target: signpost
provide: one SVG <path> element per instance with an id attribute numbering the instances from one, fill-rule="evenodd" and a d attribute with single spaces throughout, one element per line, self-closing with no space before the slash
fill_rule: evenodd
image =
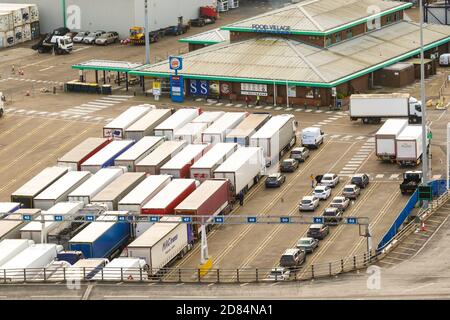
<path id="1" fill-rule="evenodd" d="M 430 186 L 419 186 L 418 189 L 418 200 L 432 201 L 432 187 Z"/>
<path id="2" fill-rule="evenodd" d="M 158 101 L 161 94 L 161 81 L 157 80 L 155 80 L 154 79 L 153 84 L 152 92 L 156 101 Z"/>
<path id="3" fill-rule="evenodd" d="M 170 69 L 175 71 L 175 75 L 170 75 L 170 88 L 171 98 L 173 102 L 178 102 L 180 103 L 184 101 L 184 80 L 183 76 L 179 76 L 178 73 L 179 70 L 182 70 L 183 66 L 183 61 L 182 57 L 172 56 L 169 59 L 169 63 Z"/>

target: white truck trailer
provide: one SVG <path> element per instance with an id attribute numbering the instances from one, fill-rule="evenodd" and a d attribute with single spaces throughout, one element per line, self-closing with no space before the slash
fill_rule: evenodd
<path id="1" fill-rule="evenodd" d="M 22 215 L 29 215 L 33 219 L 37 217 L 41 213 L 41 209 L 19 209 L 14 213 L 7 216 L 0 220 L 0 240 L 7 239 L 16 239 L 20 238 L 20 230 L 26 223 L 20 220 L 22 219 Z"/>
<path id="2" fill-rule="evenodd" d="M 112 141 L 105 138 L 90 137 L 75 147 L 64 155 L 58 159 L 57 164 L 62 167 L 67 167 L 71 170 L 76 171 L 81 171 L 81 164 L 92 156 Z"/>
<path id="3" fill-rule="evenodd" d="M 408 126 L 400 133 L 396 139 L 396 146 L 397 154 L 396 159 L 398 164 L 402 166 L 415 166 L 420 164 L 423 156 L 422 147 L 423 142 L 422 137 L 422 127 L 417 125 Z M 427 138 L 427 147 L 429 147 L 429 141 Z"/>
<path id="4" fill-rule="evenodd" d="M 34 244 L 34 242 L 30 240 L 24 239 L 5 239 L 0 242 L 0 265 L 4 264 L 10 260 L 18 254 L 30 246 Z"/>
<path id="5" fill-rule="evenodd" d="M 265 161 L 264 160 L 263 151 L 261 147 L 241 147 L 234 152 L 231 156 L 214 171 L 214 177 L 217 178 L 228 179 L 234 188 L 234 196 L 241 192 L 246 193 L 253 185 L 259 181 L 260 177 L 264 170 Z"/>
<path id="6" fill-rule="evenodd" d="M 190 171 L 190 177 L 202 181 L 214 178 L 214 171 L 239 148 L 237 143 L 217 143 L 202 157 L 191 166 Z"/>
<path id="7" fill-rule="evenodd" d="M 144 106 L 135 106 L 129 108 L 109 123 L 103 127 L 103 138 L 124 139 L 125 130 L 129 127 L 139 119 L 149 112 L 153 108 Z"/>
<path id="8" fill-rule="evenodd" d="M 130 148 L 131 148 L 135 141 L 129 140 L 122 140 L 120 141 L 113 141 L 103 148 L 98 152 L 87 160 L 81 165 L 81 170 L 90 172 L 95 173 L 102 169 L 113 165 L 116 158 L 118 157 Z"/>
<path id="9" fill-rule="evenodd" d="M 139 172 L 126 172 L 113 181 L 108 185 L 101 191 L 91 199 L 91 204 L 101 204 L 106 205 L 107 209 L 112 211 L 117 210 L 119 201 L 122 199 L 133 189 L 141 182 L 145 179 L 145 173 Z"/>
<path id="10" fill-rule="evenodd" d="M 100 170 L 68 195 L 68 200 L 72 202 L 81 202 L 85 204 L 91 203 L 92 199 L 96 195 L 102 190 L 109 184 L 123 174 L 124 170 L 120 168 L 106 168 Z"/>
<path id="11" fill-rule="evenodd" d="M 175 258 L 184 256 L 191 248 L 191 244 L 189 232 L 190 225 L 179 222 L 182 219 L 179 217 L 164 217 L 160 220 L 171 221 L 175 223 L 170 223 L 166 222 L 156 223 L 152 226 L 144 233 L 127 246 L 126 251 L 129 257 L 144 259 L 149 269 L 149 273 L 153 275 L 157 274 L 161 268 L 167 267 Z"/>
<path id="12" fill-rule="evenodd" d="M 144 259 L 134 258 L 120 257 L 114 259 L 98 272 L 91 280 L 116 281 L 134 281 L 147 280 L 146 263 Z"/>
<path id="13" fill-rule="evenodd" d="M 127 167 L 128 171 L 134 172 L 135 170 L 136 163 L 142 160 L 164 142 L 164 139 L 161 137 L 150 136 L 146 136 L 142 138 L 126 151 L 114 160 L 114 164 L 117 166 L 122 166 Z"/>
<path id="14" fill-rule="evenodd" d="M 12 213 L 17 210 L 20 209 L 21 205 L 21 203 L 15 202 L 0 202 L 0 218 L 1 218 L 6 215 Z"/>
<path id="15" fill-rule="evenodd" d="M 141 161 L 137 162 L 135 167 L 137 172 L 145 172 L 152 175 L 156 175 L 160 174 L 160 168 L 177 154 L 185 147 L 186 143 L 185 141 L 166 141 L 161 145 L 156 148 L 156 149 L 143 159 Z"/>
<path id="16" fill-rule="evenodd" d="M 285 152 L 295 145 L 296 139 L 295 117 L 290 114 L 283 114 L 281 115 L 274 116 L 255 133 L 250 137 L 250 146 L 255 147 L 262 147 L 265 160 L 265 165 L 268 167 L 279 162 L 279 160 Z"/>
<path id="17" fill-rule="evenodd" d="M 421 123 L 422 113 L 422 109 L 421 102 L 408 94 L 400 93 L 393 93 L 391 94 L 354 94 L 350 96 L 350 107 L 349 105 L 350 120 L 355 121 L 361 119 L 364 124 L 374 123 L 376 124 L 380 123 L 382 118 L 408 118 L 410 123 Z"/>
<path id="18" fill-rule="evenodd" d="M 225 140 L 227 142 L 233 142 L 237 143 L 242 146 L 250 146 L 250 137 L 264 125 L 271 117 L 271 115 L 267 113 L 253 113 L 248 116 L 237 126 L 228 133 Z"/>
<path id="19" fill-rule="evenodd" d="M 161 168 L 160 173 L 173 176 L 175 178 L 189 178 L 190 174 L 190 168 L 193 163 L 201 158 L 211 148 L 211 144 L 192 144 L 188 145 L 176 155 L 165 164 Z"/>
<path id="20" fill-rule="evenodd" d="M 203 131 L 202 136 L 202 143 L 210 143 L 215 144 L 221 142 L 225 142 L 226 136 L 227 134 L 247 117 L 248 113 L 244 112 L 230 112 L 226 113 L 205 130 Z"/>
<path id="21" fill-rule="evenodd" d="M 165 137 L 166 140 L 173 140 L 175 132 L 194 119 L 201 113 L 201 110 L 197 108 L 185 108 L 178 110 L 154 129 L 155 136 Z"/>
<path id="22" fill-rule="evenodd" d="M 42 243 L 42 240 L 46 241 L 47 235 L 51 232 L 57 234 L 70 225 L 71 221 L 55 222 L 55 216 L 70 216 L 75 214 L 84 207 L 81 202 L 60 202 L 48 210 L 43 212 L 33 220 L 20 229 L 20 235 L 21 239 L 27 239 L 32 240 L 36 243 Z"/>
<path id="23" fill-rule="evenodd" d="M 125 131 L 125 139 L 138 141 L 145 136 L 150 136 L 154 135 L 154 129 L 165 120 L 172 115 L 172 109 L 153 109 L 127 128 Z"/>
<path id="24" fill-rule="evenodd" d="M 201 123 L 203 122 L 195 123 L 190 122 L 192 123 L 188 123 L 181 128 L 176 131 L 175 132 L 174 140 L 181 140 L 185 141 L 189 144 L 192 144 L 201 142 L 201 135 L 203 131 L 207 128 L 207 123 Z"/>
<path id="25" fill-rule="evenodd" d="M 44 190 L 65 174 L 66 174 L 69 168 L 55 167 L 46 168 L 14 192 L 12 193 L 11 198 L 11 202 L 18 202 L 22 204 L 24 208 L 34 208 L 34 198 Z"/>
<path id="26" fill-rule="evenodd" d="M 63 176 L 37 196 L 34 200 L 34 207 L 44 210 L 47 210 L 55 205 L 56 203 L 68 200 L 68 195 L 82 184 L 92 176 L 91 172 L 83 171 L 70 171 Z"/>
<path id="27" fill-rule="evenodd" d="M 214 122 L 225 114 L 225 112 L 223 111 L 208 111 L 204 112 L 190 122 L 195 123 L 206 123 L 208 127 L 209 126 L 214 123 Z"/>
<path id="28" fill-rule="evenodd" d="M 408 119 L 388 119 L 379 130 L 375 133 L 375 139 L 376 155 L 380 160 L 384 160 L 395 161 L 397 153 L 396 150 L 396 139 L 400 134 L 408 125 Z"/>

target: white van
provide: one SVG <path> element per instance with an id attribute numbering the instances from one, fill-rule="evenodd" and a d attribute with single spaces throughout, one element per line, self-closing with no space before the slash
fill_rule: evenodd
<path id="1" fill-rule="evenodd" d="M 324 135 L 323 131 L 319 128 L 315 127 L 310 127 L 303 129 L 301 135 L 301 140 L 302 146 L 310 148 L 316 148 L 323 143 Z"/>
<path id="2" fill-rule="evenodd" d="M 450 53 L 445 53 L 447 54 L 442 54 L 439 59 L 439 65 L 442 66 L 450 66 Z"/>

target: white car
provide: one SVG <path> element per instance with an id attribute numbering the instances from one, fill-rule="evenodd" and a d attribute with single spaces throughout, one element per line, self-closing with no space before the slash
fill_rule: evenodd
<path id="1" fill-rule="evenodd" d="M 328 199 L 331 195 L 331 188 L 328 186 L 317 186 L 314 190 L 313 194 L 320 200 L 324 200 Z"/>
<path id="2" fill-rule="evenodd" d="M 290 270 L 286 268 L 282 267 L 275 267 L 277 268 L 272 268 L 270 273 L 266 279 L 263 280 L 267 281 L 281 281 L 288 280 L 290 277 Z"/>
<path id="3" fill-rule="evenodd" d="M 350 200 L 347 198 L 343 196 L 336 196 L 338 197 L 334 197 L 330 204 L 331 207 L 334 207 L 342 209 L 344 211 L 347 209 L 350 203 Z"/>
<path id="4" fill-rule="evenodd" d="M 80 33 L 79 31 L 73 39 L 74 44 L 75 43 L 79 43 L 83 42 L 84 38 L 88 36 L 91 33 L 88 31 L 80 31 Z"/>
<path id="5" fill-rule="evenodd" d="M 319 198 L 318 198 L 315 196 L 304 196 L 300 202 L 299 207 L 299 211 L 314 211 L 319 205 Z"/>
<path id="6" fill-rule="evenodd" d="M 89 34 L 89 35 L 83 38 L 83 43 L 88 44 L 94 44 L 96 39 L 107 32 L 103 31 L 96 31 Z"/>
<path id="7" fill-rule="evenodd" d="M 330 186 L 328 187 L 334 188 L 339 182 L 339 176 L 335 174 L 329 173 L 325 174 L 324 174 L 320 182 L 320 185 L 325 186 Z"/>

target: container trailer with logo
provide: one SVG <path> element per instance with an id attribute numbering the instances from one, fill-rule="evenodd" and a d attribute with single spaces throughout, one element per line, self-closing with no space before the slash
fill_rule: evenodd
<path id="1" fill-rule="evenodd" d="M 174 208 L 186 198 L 190 194 L 196 189 L 197 185 L 197 181 L 193 179 L 174 179 L 166 186 L 155 196 L 148 202 L 142 207 L 141 214 L 167 215 L 174 213 Z"/>
<path id="2" fill-rule="evenodd" d="M 214 178 L 223 179 L 228 179 L 234 188 L 234 195 L 237 195 L 242 192 L 245 193 L 255 184 L 259 181 L 260 177 L 264 170 L 265 163 L 264 162 L 263 150 L 259 147 L 241 147 L 234 152 L 231 156 L 214 171 Z"/>
<path id="3" fill-rule="evenodd" d="M 113 181 L 108 185 L 101 191 L 91 199 L 91 204 L 102 204 L 107 206 L 108 210 L 118 210 L 118 203 L 132 190 L 141 182 L 145 179 L 145 173 L 139 172 L 126 172 Z"/>
<path id="4" fill-rule="evenodd" d="M 6 239 L 1 241 L 0 242 L 0 265 L 4 264 L 10 260 L 18 254 L 30 246 L 34 244 L 34 242 L 30 240 L 24 239 Z"/>
<path id="5" fill-rule="evenodd" d="M 214 171 L 230 156 L 238 149 L 238 143 L 217 143 L 202 157 L 193 164 L 190 168 L 190 177 L 202 181 L 214 178 Z"/>
<path id="6" fill-rule="evenodd" d="M 7 239 L 20 239 L 20 229 L 27 224 L 25 222 L 21 221 L 23 216 L 21 215 L 29 215 L 33 219 L 37 217 L 41 213 L 41 209 L 20 209 L 11 214 L 10 214 L 2 219 L 0 219 L 0 240 Z"/>
<path id="7" fill-rule="evenodd" d="M 254 134 L 250 137 L 250 146 L 255 147 L 262 147 L 265 159 L 265 165 L 268 167 L 278 162 L 285 152 L 295 145 L 296 137 L 295 117 L 290 114 L 275 115 L 269 120 Z"/>
<path id="8" fill-rule="evenodd" d="M 152 152 L 165 141 L 162 137 L 149 136 L 145 136 L 137 142 L 125 152 L 115 159 L 114 164 L 117 166 L 122 166 L 127 167 L 128 171 L 134 172 L 136 164 L 143 159 Z"/>
<path id="9" fill-rule="evenodd" d="M 173 140 L 175 132 L 186 124 L 190 122 L 195 118 L 201 113 L 201 109 L 195 108 L 186 108 L 184 109 L 179 109 L 173 114 L 168 118 L 157 126 L 154 130 L 155 136 L 165 137 L 166 140 Z"/>
<path id="10" fill-rule="evenodd" d="M 250 137 L 264 125 L 271 117 L 271 115 L 267 113 L 253 113 L 248 116 L 237 126 L 228 133 L 226 137 L 225 142 L 232 142 L 237 143 L 242 146 L 250 146 Z"/>
<path id="11" fill-rule="evenodd" d="M 93 175 L 89 172 L 85 171 L 70 171 L 67 173 L 46 189 L 41 193 L 34 199 L 34 207 L 44 210 L 47 210 L 55 205 L 56 203 L 66 201 L 68 200 L 68 195 L 91 177 Z"/>
<path id="12" fill-rule="evenodd" d="M 110 262 L 95 275 L 91 280 L 116 281 L 132 281 L 147 280 L 146 263 L 144 259 L 134 258 L 120 257 L 114 259 Z"/>
<path id="13" fill-rule="evenodd" d="M 203 156 L 211 148 L 211 144 L 191 144 L 188 145 L 170 160 L 165 164 L 161 167 L 160 172 L 162 174 L 170 175 L 176 178 L 189 178 L 190 174 L 190 168 L 192 164 Z"/>
<path id="14" fill-rule="evenodd" d="M 146 232 L 141 235 L 128 245 L 125 251 L 129 257 L 137 258 L 145 260 L 150 274 L 155 275 L 163 268 L 169 266 L 172 261 L 179 257 L 183 257 L 192 247 L 193 238 L 190 224 L 181 223 L 179 217 L 163 217 L 162 220 L 173 221 L 173 223 L 164 222 L 156 223 L 149 228 Z"/>
<path id="15" fill-rule="evenodd" d="M 85 161 L 81 166 L 81 170 L 90 172 L 95 173 L 101 169 L 108 167 L 113 165 L 116 158 L 118 157 L 130 148 L 135 142 L 131 140 L 125 140 L 117 141 L 117 140 L 110 143 L 94 155 Z"/>
<path id="16" fill-rule="evenodd" d="M 81 164 L 95 154 L 109 143 L 112 141 L 105 138 L 90 137 L 78 145 L 68 152 L 57 161 L 58 166 L 71 168 L 69 170 L 80 171 L 81 169 Z"/>
<path id="17" fill-rule="evenodd" d="M 57 180 L 67 173 L 68 168 L 56 167 L 47 167 L 39 173 L 21 187 L 11 194 L 11 202 L 18 202 L 22 204 L 24 208 L 34 208 L 34 198 L 38 195 Z"/>
<path id="18" fill-rule="evenodd" d="M 143 159 L 136 163 L 135 167 L 137 172 L 145 172 L 152 175 L 156 175 L 160 174 L 160 168 L 177 154 L 188 144 L 184 141 L 166 141 L 161 145 L 156 148 L 156 149 Z"/>
<path id="19" fill-rule="evenodd" d="M 423 141 L 422 138 L 422 127 L 419 125 L 409 125 L 400 133 L 396 139 L 396 149 L 397 153 L 396 158 L 397 163 L 403 166 L 415 166 L 421 163 L 423 155 L 422 148 Z M 427 139 L 427 147 L 429 147 L 429 139 Z"/>
<path id="20" fill-rule="evenodd" d="M 108 185 L 124 173 L 124 170 L 120 168 L 106 168 L 100 170 L 92 176 L 75 190 L 71 192 L 68 196 L 68 200 L 72 202 L 81 202 L 84 204 L 89 204 L 96 195 Z"/>
<path id="21" fill-rule="evenodd" d="M 390 160 L 392 161 L 396 159 L 396 139 L 399 135 L 408 125 L 408 119 L 388 119 L 379 130 L 375 133 L 375 138 L 376 156 L 381 160 Z"/>
<path id="22" fill-rule="evenodd" d="M 208 127 L 209 126 L 214 123 L 214 122 L 225 114 L 225 112 L 223 111 L 205 111 L 197 117 L 190 122 L 195 123 L 206 123 Z"/>
<path id="23" fill-rule="evenodd" d="M 203 131 L 207 128 L 207 124 L 205 123 L 194 123 L 190 122 L 185 125 L 181 128 L 176 131 L 175 132 L 174 140 L 181 140 L 185 141 L 189 144 L 192 144 L 201 142 L 201 135 Z"/>
<path id="24" fill-rule="evenodd" d="M 125 130 L 138 120 L 148 113 L 152 108 L 144 106 L 135 106 L 129 108 L 109 123 L 103 127 L 103 138 L 124 139 Z"/>
<path id="25" fill-rule="evenodd" d="M 125 131 L 125 139 L 138 141 L 145 136 L 154 136 L 154 129 L 165 120 L 172 115 L 172 109 L 153 109 L 127 128 Z"/>
<path id="26" fill-rule="evenodd" d="M 69 241 L 69 250 L 82 251 L 85 258 L 109 258 L 122 249 L 129 238 L 131 234 L 130 224 L 127 222 L 117 222 L 117 215 L 127 215 L 128 211 L 107 211 L 94 222 L 92 222 Z"/>
<path id="27" fill-rule="evenodd" d="M 215 144 L 221 142 L 225 142 L 226 135 L 240 123 L 245 119 L 248 113 L 244 112 L 230 112 L 226 113 L 205 130 L 203 131 L 202 136 L 202 143 L 210 143 Z"/>

